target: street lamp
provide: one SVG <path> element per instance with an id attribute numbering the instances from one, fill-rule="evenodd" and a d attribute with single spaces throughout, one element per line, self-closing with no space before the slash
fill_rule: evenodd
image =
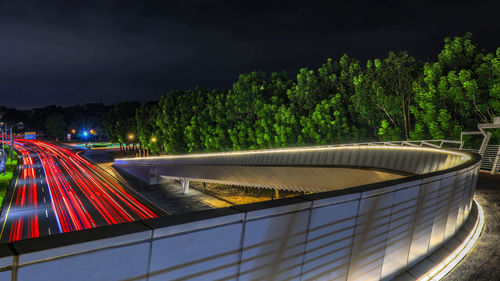
<path id="1" fill-rule="evenodd" d="M 11 161 L 12 161 L 14 150 L 14 142 L 13 131 L 13 127 L 22 123 L 19 122 L 14 124 L 12 122 L 10 125 L 10 134 L 9 134 L 8 130 L 9 131 L 8 125 L 7 123 L 2 121 L 1 123 L 0 121 L 0 127 L 2 146 L 2 152 L 1 157 L 5 159 L 5 163 L 6 165 L 7 157 L 5 157 L 5 144 L 8 140 L 6 135 L 10 135 L 10 139 L 11 153 Z M 6 166 L 4 170 L 4 176 L 5 174 L 6 170 Z"/>
<path id="2" fill-rule="evenodd" d="M 133 134 L 129 134 L 129 136 L 128 136 L 130 140 L 133 140 L 134 139 L 134 135 Z"/>
<path id="3" fill-rule="evenodd" d="M 72 129 L 71 132 L 72 134 L 76 134 L 76 129 Z"/>
<path id="4" fill-rule="evenodd" d="M 156 137 L 152 137 L 151 141 L 154 143 L 156 143 L 157 139 Z"/>

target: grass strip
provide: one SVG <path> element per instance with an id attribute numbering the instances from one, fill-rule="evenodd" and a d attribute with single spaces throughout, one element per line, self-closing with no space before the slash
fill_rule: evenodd
<path id="1" fill-rule="evenodd" d="M 12 159 L 9 157 L 6 164 L 5 176 L 3 172 L 0 173 L 0 207 L 3 203 L 3 201 L 7 192 L 7 191 L 10 186 L 17 164 L 18 160 L 18 157 L 14 150 Z M 6 147 L 6 152 L 10 156 L 12 151 L 10 147 Z"/>

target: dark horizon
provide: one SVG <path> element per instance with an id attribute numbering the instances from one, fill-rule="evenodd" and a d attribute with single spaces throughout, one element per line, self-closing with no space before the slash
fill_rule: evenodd
<path id="1" fill-rule="evenodd" d="M 363 63 L 368 59 L 386 57 L 389 51 L 405 51 L 421 60 L 434 60 L 442 48 L 444 37 L 461 36 L 467 32 L 473 32 L 473 41 L 481 48 L 493 51 L 500 45 L 500 24 L 496 17 L 498 2 L 491 1 L 475 2 L 473 6 L 468 2 L 446 1 L 426 1 L 407 6 L 395 1 L 375 4 L 368 1 L 323 4 L 286 1 L 239 3 L 232 1 L 151 1 L 140 3 L 133 1 L 90 1 L 86 3 L 62 1 L 0 1 L 0 35 L 3 43 L 0 47 L 0 91 L 2 98 L 0 106 L 28 109 L 54 104 L 63 106 L 99 102 L 107 105 L 126 100 L 139 100 L 145 102 L 158 99 L 170 90 L 198 87 L 228 89 L 240 74 L 258 70 L 268 73 L 286 70 L 293 77 L 301 67 L 317 68 L 329 58 L 336 60 L 345 53 Z"/>

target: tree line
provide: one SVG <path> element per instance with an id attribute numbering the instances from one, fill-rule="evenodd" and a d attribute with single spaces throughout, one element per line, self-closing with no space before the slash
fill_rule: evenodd
<path id="1" fill-rule="evenodd" d="M 23 121 L 24 129 L 45 133 L 47 137 L 62 139 L 74 129 L 78 131 L 94 129 L 97 136 L 122 144 L 122 149 L 129 149 L 137 144 L 143 150 L 168 154 L 272 148 L 371 141 L 433 139 L 458 139 L 462 130 L 475 130 L 477 123 L 491 122 L 493 117 L 500 115 L 500 47 L 495 51 L 481 50 L 472 40 L 472 35 L 468 33 L 463 36 L 445 39 L 443 48 L 435 61 L 424 62 L 416 59 L 405 52 L 389 52 L 386 58 L 370 60 L 363 62 L 345 55 L 336 61 L 329 59 L 317 69 L 303 68 L 292 79 L 285 72 L 268 74 L 258 71 L 240 75 L 230 90 L 219 90 L 197 87 L 193 89 L 172 91 L 162 96 L 160 100 L 143 104 L 136 101 L 125 102 L 110 106 L 99 104 L 90 104 L 67 107 L 52 106 L 24 111 L 0 107 L 2 120 L 14 123 Z M 500 140 L 500 133 L 496 133 L 494 139 Z"/>
<path id="2" fill-rule="evenodd" d="M 142 105 L 138 102 L 119 103 L 110 109 L 103 121 L 105 131 L 110 140 L 126 144 L 139 142 L 142 148 L 169 154 L 271 148 L 384 140 L 441 139 L 458 139 L 461 131 L 467 129 L 477 129 L 477 122 L 491 122 L 494 116 L 500 115 L 500 47 L 494 52 L 479 49 L 472 41 L 472 35 L 468 33 L 463 36 L 445 39 L 443 48 L 437 57 L 437 61 L 421 62 L 405 52 L 390 52 L 386 58 L 369 60 L 363 63 L 344 54 L 337 62 L 329 59 L 317 69 L 301 68 L 293 81 L 284 73 L 273 73 L 269 75 L 259 71 L 241 75 L 229 91 L 211 90 L 199 87 L 193 89 L 172 91 L 162 96 L 160 102 L 152 102 Z"/>
<path id="3" fill-rule="evenodd" d="M 8 108 L 0 106 L 0 113 L 1 121 L 14 126 L 13 128 L 15 133 L 21 133 L 27 131 L 35 131 L 38 137 L 44 139 L 57 139 L 61 141 L 65 140 L 70 133 L 72 139 L 78 139 L 83 131 L 92 129 L 95 134 L 86 139 L 98 140 L 106 138 L 102 126 L 102 119 L 104 114 L 108 111 L 111 106 L 107 106 L 101 103 L 88 103 L 83 105 L 77 105 L 65 107 L 53 105 L 27 110 L 21 110 L 13 108 Z"/>

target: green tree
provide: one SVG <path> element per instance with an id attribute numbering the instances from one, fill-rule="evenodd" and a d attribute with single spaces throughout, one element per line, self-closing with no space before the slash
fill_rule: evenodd
<path id="1" fill-rule="evenodd" d="M 158 102 L 150 102 L 146 104 L 137 108 L 135 113 L 136 127 L 137 137 L 140 142 L 141 148 L 148 149 L 152 149 L 155 153 L 159 152 L 159 148 L 157 144 L 159 139 L 156 133 L 159 129 L 156 124 L 157 110 Z"/>
<path id="2" fill-rule="evenodd" d="M 255 143 L 252 148 L 269 148 L 286 146 L 287 142 L 291 139 L 288 137 L 278 137 L 281 132 L 278 130 L 285 130 L 298 132 L 299 125 L 294 116 L 285 123 L 280 124 L 283 126 L 292 127 L 290 128 L 280 128 L 276 126 L 279 122 L 279 114 L 283 112 L 280 107 L 284 105 L 288 105 L 289 101 L 287 95 L 287 90 L 291 87 L 291 82 L 288 78 L 286 72 L 280 73 L 272 73 L 270 77 L 267 77 L 261 90 L 263 91 L 263 98 L 258 100 L 256 104 L 256 119 L 254 124 L 255 136 Z"/>
<path id="3" fill-rule="evenodd" d="M 297 82 L 289 89 L 287 93 L 293 107 L 291 108 L 297 109 L 296 115 L 300 123 L 301 129 L 297 139 L 298 144 L 313 144 L 318 143 L 323 144 L 335 142 L 338 143 L 358 139 L 359 133 L 354 117 L 355 113 L 350 104 L 353 86 L 352 85 L 354 77 L 359 74 L 360 69 L 357 61 L 351 59 L 345 54 L 339 61 L 334 63 L 331 58 L 316 71 L 306 69 L 302 69 L 297 76 Z"/>
<path id="4" fill-rule="evenodd" d="M 310 117 L 302 116 L 300 122 L 303 128 L 302 130 L 303 134 L 315 144 L 327 144 L 333 142 L 342 142 L 345 140 L 350 138 L 350 127 L 347 121 L 346 111 L 342 104 L 342 98 L 340 94 L 336 94 L 335 96 L 316 105 L 315 109 L 312 113 Z"/>
<path id="5" fill-rule="evenodd" d="M 296 111 L 292 105 L 290 106 L 286 104 L 279 106 L 275 114 L 275 122 L 273 125 L 275 133 L 274 140 L 275 146 L 280 147 L 285 147 L 295 145 L 298 143 L 298 137 L 301 129 L 299 122 L 295 113 Z"/>
<path id="6" fill-rule="evenodd" d="M 424 68 L 424 77 L 422 81 L 415 82 L 414 89 L 416 94 L 415 99 L 416 105 L 411 108 L 416 120 L 415 128 L 412 134 L 412 138 L 419 139 L 430 137 L 435 139 L 448 138 L 458 138 L 463 128 L 475 128 L 478 122 L 490 122 L 493 116 L 500 112 L 494 108 L 498 101 L 498 85 L 499 77 L 495 66 L 498 60 L 498 54 L 491 54 L 480 51 L 472 42 L 472 35 L 468 33 L 462 37 L 446 38 L 444 47 L 438 57 L 438 61 L 434 63 L 427 63 Z"/>
<path id="7" fill-rule="evenodd" d="M 262 72 L 254 72 L 247 74 L 241 74 L 238 79 L 233 85 L 232 89 L 227 92 L 226 99 L 226 104 L 227 112 L 226 117 L 229 124 L 228 132 L 233 146 L 232 150 L 239 150 L 251 148 L 255 148 L 256 138 L 254 125 L 258 118 L 257 114 L 258 110 L 262 107 L 265 102 L 267 92 L 266 90 L 266 74 Z"/>
<path id="8" fill-rule="evenodd" d="M 370 126 L 373 131 L 384 140 L 393 139 L 391 140 L 410 139 L 411 121 L 410 108 L 412 107 L 414 95 L 413 86 L 413 82 L 418 80 L 422 69 L 420 64 L 412 57 L 405 52 L 395 53 L 390 51 L 388 57 L 383 60 L 375 59 L 373 62 L 369 60 L 365 71 L 356 78 L 354 82 L 355 86 L 355 93 L 352 99 L 354 107 L 363 121 Z"/>
<path id="9" fill-rule="evenodd" d="M 140 107 L 140 102 L 134 101 L 125 102 L 119 103 L 114 106 L 105 114 L 103 122 L 105 132 L 110 140 L 114 142 L 118 142 L 123 152 L 123 144 L 126 150 L 128 147 L 130 150 L 130 145 L 134 146 L 137 140 L 136 123 L 135 117 L 136 109 Z"/>

